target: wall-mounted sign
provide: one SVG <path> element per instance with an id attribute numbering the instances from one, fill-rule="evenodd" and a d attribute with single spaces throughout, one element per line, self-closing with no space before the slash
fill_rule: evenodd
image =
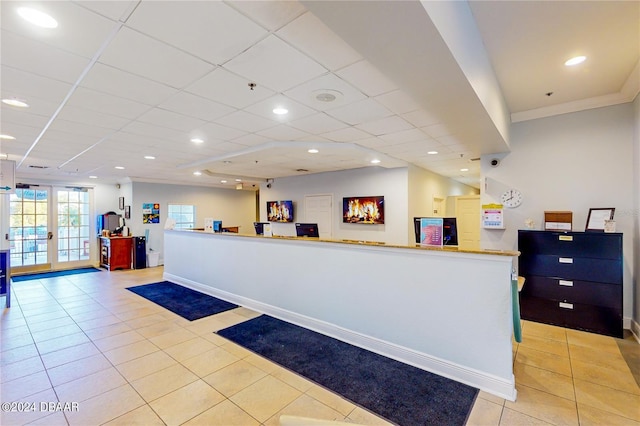
<path id="1" fill-rule="evenodd" d="M 504 225 L 503 204 L 487 204 L 482 206 L 482 224 L 484 229 L 504 229 Z"/>
<path id="2" fill-rule="evenodd" d="M 142 209 L 143 211 L 143 224 L 154 224 L 160 222 L 160 208 L 159 203 L 143 203 Z"/>

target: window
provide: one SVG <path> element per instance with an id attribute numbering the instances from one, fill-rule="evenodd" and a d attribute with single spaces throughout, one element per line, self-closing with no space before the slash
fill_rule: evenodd
<path id="1" fill-rule="evenodd" d="M 168 204 L 168 216 L 175 220 L 176 224 L 174 229 L 191 229 L 195 227 L 195 221 L 196 217 L 195 212 L 195 205 L 172 204 Z"/>

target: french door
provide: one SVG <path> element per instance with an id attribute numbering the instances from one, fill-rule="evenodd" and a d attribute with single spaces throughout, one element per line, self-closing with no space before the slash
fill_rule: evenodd
<path id="1" fill-rule="evenodd" d="M 89 236 L 96 232 L 92 228 L 93 194 L 92 189 L 82 188 L 68 188 L 32 185 L 28 187 L 16 189 L 15 193 L 10 195 L 10 215 L 9 232 L 10 252 L 12 269 L 16 272 L 42 271 L 72 268 L 91 265 L 95 246 Z"/>

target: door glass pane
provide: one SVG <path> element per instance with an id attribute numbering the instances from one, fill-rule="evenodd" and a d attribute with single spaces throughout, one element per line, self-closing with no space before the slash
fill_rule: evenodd
<path id="1" fill-rule="evenodd" d="M 12 266 L 16 267 L 48 263 L 47 250 L 47 238 L 48 226 L 47 222 L 48 190 L 24 189 L 16 189 L 15 193 L 10 195 L 9 240 Z"/>
<path id="2" fill-rule="evenodd" d="M 77 191 L 58 190 L 57 194 L 58 202 L 57 210 L 58 214 L 58 228 L 59 226 L 57 256 L 58 262 L 66 262 L 84 260 L 88 260 L 90 257 L 89 248 L 90 244 L 89 231 L 89 192 Z"/>

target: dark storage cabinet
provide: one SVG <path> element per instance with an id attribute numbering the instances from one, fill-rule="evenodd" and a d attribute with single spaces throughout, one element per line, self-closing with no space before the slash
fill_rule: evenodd
<path id="1" fill-rule="evenodd" d="M 527 279 L 520 295 L 521 315 L 523 319 L 546 323 L 618 337 L 622 337 L 623 273 L 622 233 L 614 233 L 533 231 L 520 229 L 518 237 L 518 248 L 521 253 L 519 260 L 519 274 Z"/>

